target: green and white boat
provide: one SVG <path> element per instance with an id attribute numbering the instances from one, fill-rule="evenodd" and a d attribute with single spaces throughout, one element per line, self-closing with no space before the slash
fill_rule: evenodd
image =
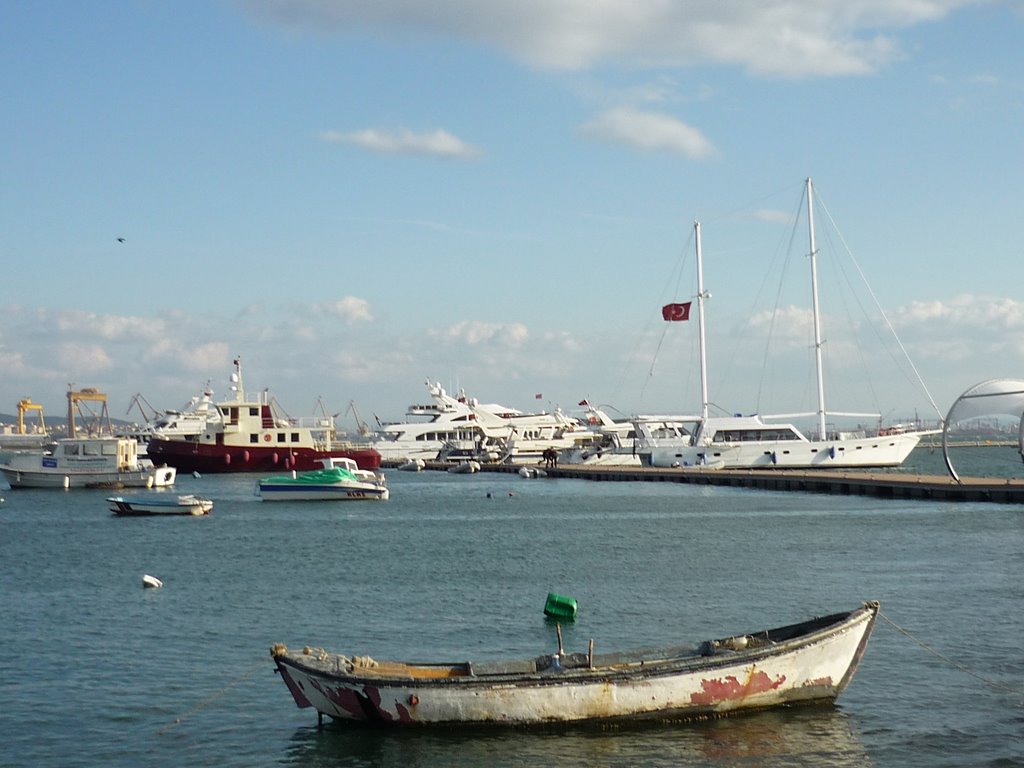
<path id="1" fill-rule="evenodd" d="M 321 460 L 324 465 L 323 469 L 264 478 L 259 481 L 259 496 L 266 501 L 299 500 L 386 500 L 390 497 L 384 474 L 359 469 L 355 461 L 348 458 L 336 457 Z"/>

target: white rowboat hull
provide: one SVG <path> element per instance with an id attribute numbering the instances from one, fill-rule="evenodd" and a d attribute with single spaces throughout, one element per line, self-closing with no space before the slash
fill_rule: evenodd
<path id="1" fill-rule="evenodd" d="M 112 504 L 111 511 L 120 516 L 200 516 L 208 514 L 212 510 L 213 504 L 212 500 L 191 495 L 180 496 L 158 497 L 153 498 L 126 496 L 128 497 L 111 497 L 106 500 Z"/>
<path id="2" fill-rule="evenodd" d="M 691 719 L 812 701 L 833 702 L 849 682 L 864 651 L 878 610 L 878 603 L 865 603 L 861 609 L 745 637 L 743 650 L 718 650 L 726 641 L 710 641 L 695 649 L 663 649 L 673 655 L 610 654 L 606 657 L 572 654 L 561 664 L 550 664 L 551 656 L 525 662 L 435 665 L 366 661 L 308 648 L 294 653 L 276 645 L 270 652 L 298 707 L 310 707 L 335 719 L 387 724 L 496 723 L 518 725 L 559 722 L 648 718 Z"/>

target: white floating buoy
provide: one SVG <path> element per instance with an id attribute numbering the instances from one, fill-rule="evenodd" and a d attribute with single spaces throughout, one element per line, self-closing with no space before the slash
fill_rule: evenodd
<path id="1" fill-rule="evenodd" d="M 201 476 L 199 472 L 197 471 L 193 471 L 193 477 L 197 479 L 201 478 Z"/>
<path id="2" fill-rule="evenodd" d="M 155 577 L 144 573 L 143 580 L 143 586 L 147 588 L 159 588 L 163 586 L 162 581 Z"/>

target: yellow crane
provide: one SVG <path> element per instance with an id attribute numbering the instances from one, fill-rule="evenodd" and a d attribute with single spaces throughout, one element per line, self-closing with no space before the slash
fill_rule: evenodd
<path id="1" fill-rule="evenodd" d="M 37 403 L 33 403 L 30 398 L 24 398 L 17 403 L 18 413 L 18 434 L 25 435 L 25 414 L 29 411 L 38 411 L 40 428 L 42 433 L 46 434 L 46 428 L 42 405 Z"/>
<path id="2" fill-rule="evenodd" d="M 69 389 L 67 393 L 68 405 L 68 436 L 73 438 L 77 436 L 75 413 L 78 412 L 84 419 L 87 415 L 82 412 L 82 402 L 98 402 L 102 404 L 100 413 L 97 414 L 87 407 L 89 422 L 86 429 L 90 433 L 98 433 L 102 431 L 103 423 L 105 421 L 108 433 L 113 433 L 107 407 L 107 396 L 94 388 L 84 388 L 75 392 L 73 384 L 69 384 Z"/>

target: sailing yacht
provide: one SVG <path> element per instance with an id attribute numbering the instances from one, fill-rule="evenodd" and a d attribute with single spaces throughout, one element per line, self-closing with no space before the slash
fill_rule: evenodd
<path id="1" fill-rule="evenodd" d="M 639 420 L 635 423 L 641 444 L 639 451 L 652 467 L 704 466 L 719 468 L 841 468 L 894 467 L 903 463 L 924 435 L 939 432 L 909 429 L 900 426 L 874 430 L 841 431 L 827 428 L 827 415 L 880 418 L 878 414 L 839 413 L 826 411 L 822 356 L 822 333 L 818 302 L 817 267 L 813 212 L 813 186 L 810 177 L 806 183 L 812 286 L 812 309 L 817 387 L 817 409 L 815 414 L 817 422 L 816 431 L 807 435 L 792 423 L 771 421 L 775 417 L 755 415 L 718 417 L 710 415 L 706 369 L 706 352 L 704 304 L 708 296 L 703 284 L 700 223 L 695 221 L 697 273 L 698 344 L 700 369 L 701 410 L 699 415 L 679 419 L 676 434 L 652 434 L 649 421 Z"/>

